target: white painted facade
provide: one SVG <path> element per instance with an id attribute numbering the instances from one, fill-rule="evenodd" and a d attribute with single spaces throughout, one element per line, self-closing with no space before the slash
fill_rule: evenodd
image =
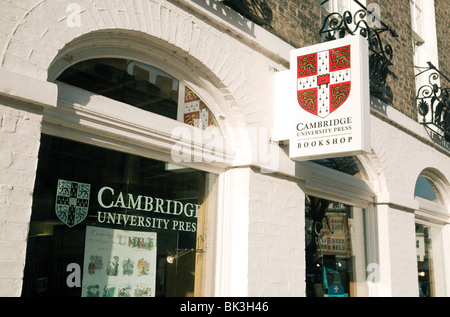
<path id="1" fill-rule="evenodd" d="M 364 280 L 360 286 L 364 296 L 418 296 L 415 222 L 420 221 L 441 228 L 445 263 L 441 295 L 450 296 L 450 149 L 435 144 L 423 126 L 386 104 L 384 113 L 371 109 L 371 154 L 358 156 L 364 176 L 357 178 L 308 162 L 293 162 L 279 145 L 268 136 L 263 143 L 254 143 L 253 131 L 265 131 L 273 126 L 275 73 L 288 69 L 291 46 L 216 1 L 165 1 L 161 0 L 123 1 L 121 8 L 108 1 L 2 1 L 0 10 L 0 296 L 20 296 L 41 132 L 165 161 L 172 162 L 171 150 L 176 142 L 170 135 L 180 123 L 100 96 L 85 94 L 74 88 L 54 81 L 61 71 L 79 61 L 100 57 L 123 57 L 156 66 L 189 84 L 205 101 L 218 120 L 221 132 L 228 132 L 224 160 L 219 163 L 195 162 L 187 165 L 219 175 L 215 233 L 213 237 L 214 253 L 208 261 L 208 281 L 204 287 L 204 296 L 305 296 L 305 194 L 331 199 L 365 209 L 369 219 L 367 264 L 376 263 L 376 278 Z M 441 205 L 414 198 L 414 186 L 421 173 L 432 180 L 442 197 Z M 271 162 L 262 160 L 262 155 L 270 152 Z M 268 146 L 265 152 L 258 151 L 262 145 Z"/>

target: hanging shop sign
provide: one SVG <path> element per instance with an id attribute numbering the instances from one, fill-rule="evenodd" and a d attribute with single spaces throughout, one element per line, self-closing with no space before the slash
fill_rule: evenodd
<path id="1" fill-rule="evenodd" d="M 289 156 L 295 160 L 308 160 L 353 155 L 370 152 L 370 111 L 368 65 L 368 47 L 367 40 L 360 36 L 349 36 L 342 39 L 336 40 L 291 51 L 290 64 L 290 70 L 279 76 L 276 85 L 276 97 L 284 96 L 275 102 L 277 108 L 280 112 L 275 118 L 278 140 L 289 140 Z"/>

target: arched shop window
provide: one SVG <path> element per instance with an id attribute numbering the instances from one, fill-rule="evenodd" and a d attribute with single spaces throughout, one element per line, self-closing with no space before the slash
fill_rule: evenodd
<path id="1" fill-rule="evenodd" d="M 448 216 L 441 193 L 436 185 L 439 179 L 435 177 L 432 172 L 425 170 L 418 178 L 416 182 L 414 191 L 415 199 L 419 201 L 419 209 L 416 213 L 416 222 L 415 226 L 418 276 L 419 297 L 438 297 L 447 296 L 446 291 L 446 287 L 444 265 L 444 251 L 442 231 L 443 227 L 442 225 L 443 221 L 435 221 L 441 217 L 445 220 Z"/>
<path id="2" fill-rule="evenodd" d="M 216 125 L 216 121 L 212 113 L 201 99 L 187 86 L 181 81 L 156 67 L 131 60 L 114 58 L 100 58 L 80 62 L 67 69 L 59 76 L 57 80 L 110 98 L 155 113 L 204 129 L 212 125 Z"/>
<path id="3" fill-rule="evenodd" d="M 427 178 L 423 176 L 419 176 L 416 182 L 414 195 L 417 197 L 436 202 L 441 201 L 440 195 L 438 191 L 433 188 L 432 181 L 431 181 Z"/>
<path id="4" fill-rule="evenodd" d="M 27 249 L 22 296 L 136 297 L 167 296 L 204 296 L 209 289 L 213 267 L 210 263 L 213 242 L 214 220 L 216 209 L 216 174 L 176 165 L 172 163 L 117 150 L 128 148 L 104 143 L 86 144 L 75 136 L 82 131 L 66 129 L 63 135 L 53 135 L 47 129 L 41 139 Z M 155 67 L 128 60 L 108 58 L 89 60 L 75 64 L 60 75 L 57 80 L 166 117 L 204 129 L 216 123 L 209 109 L 197 95 L 181 81 Z M 93 134 L 91 139 L 101 138 Z M 59 125 L 65 125 L 62 118 Z"/>

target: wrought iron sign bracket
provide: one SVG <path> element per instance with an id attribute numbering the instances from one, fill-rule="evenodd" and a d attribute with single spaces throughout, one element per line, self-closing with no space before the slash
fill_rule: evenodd
<path id="1" fill-rule="evenodd" d="M 352 0 L 361 8 L 353 14 L 349 11 L 341 13 L 335 12 L 328 14 L 325 18 L 319 33 L 324 39 L 324 41 L 329 41 L 349 35 L 354 35 L 358 33 L 368 40 L 370 54 L 369 55 L 369 62 L 370 90 L 372 95 L 390 104 L 393 97 L 392 91 L 387 84 L 387 77 L 390 75 L 395 77 L 395 75 L 391 70 L 393 55 L 393 51 L 392 46 L 388 43 L 383 45 L 381 34 L 387 32 L 393 37 L 398 37 L 397 32 L 383 22 L 369 10 L 357 0 Z M 367 21 L 368 18 L 376 18 L 380 27 L 371 27 Z M 321 1 L 322 5 L 330 0 Z"/>
<path id="2" fill-rule="evenodd" d="M 414 77 L 424 76 L 428 76 L 428 82 L 423 85 L 417 90 L 416 101 L 418 112 L 422 117 L 422 122 L 420 123 L 441 135 L 447 142 L 450 142 L 450 88 L 441 86 L 441 79 L 444 79 L 448 83 L 450 79 L 438 70 L 431 62 L 427 62 L 428 67 L 415 67 L 422 70 Z"/>

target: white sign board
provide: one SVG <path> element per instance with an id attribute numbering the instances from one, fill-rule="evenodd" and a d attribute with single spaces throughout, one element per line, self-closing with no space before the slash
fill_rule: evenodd
<path id="1" fill-rule="evenodd" d="M 278 137 L 289 139 L 289 156 L 295 160 L 307 160 L 354 155 L 370 152 L 370 118 L 368 60 L 368 45 L 367 40 L 360 36 L 349 36 L 344 38 L 291 51 L 290 70 L 277 78 L 284 83 L 277 82 L 275 86 L 285 90 L 274 95 L 288 94 L 275 104 L 282 115 L 275 116 L 276 126 L 285 126 L 278 129 Z"/>

